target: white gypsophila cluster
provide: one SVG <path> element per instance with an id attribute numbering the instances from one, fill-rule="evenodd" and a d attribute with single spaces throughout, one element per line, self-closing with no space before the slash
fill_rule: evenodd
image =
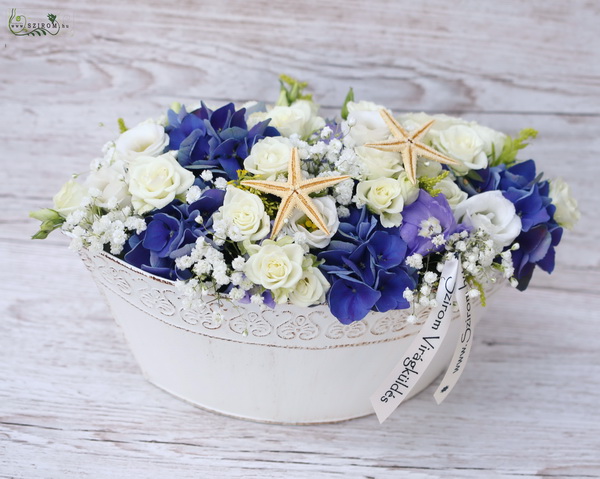
<path id="1" fill-rule="evenodd" d="M 83 198 L 80 207 L 69 214 L 62 226 L 62 230 L 71 238 L 70 248 L 77 251 L 83 248 L 87 248 L 93 253 L 98 253 L 102 251 L 108 246 L 111 254 L 116 255 L 121 253 L 130 235 L 134 233 L 139 234 L 146 229 L 146 223 L 141 216 L 134 214 L 133 209 L 129 206 L 119 209 L 114 209 L 102 214 L 100 208 L 96 203 L 99 192 L 90 189 L 87 197 Z"/>

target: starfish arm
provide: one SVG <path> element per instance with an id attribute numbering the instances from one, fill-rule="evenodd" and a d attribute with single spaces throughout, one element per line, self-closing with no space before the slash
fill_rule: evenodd
<path id="1" fill-rule="evenodd" d="M 288 166 L 288 182 L 295 185 L 303 180 L 299 159 L 298 148 L 294 147 L 292 150 L 291 159 Z"/>
<path id="2" fill-rule="evenodd" d="M 458 166 L 462 164 L 460 161 L 450 158 L 442 154 L 430 147 L 421 143 L 414 145 L 418 153 L 421 156 L 440 163 L 451 165 Z"/>
<path id="3" fill-rule="evenodd" d="M 381 109 L 379 112 L 382 118 L 394 136 L 399 139 L 405 139 L 409 137 L 408 133 L 406 131 L 394 117 L 385 109 Z"/>
<path id="4" fill-rule="evenodd" d="M 281 197 L 287 193 L 290 189 L 289 181 L 288 183 L 273 181 L 249 180 L 245 180 L 240 183 L 245 186 L 249 186 L 263 192 L 272 194 Z"/>
<path id="5" fill-rule="evenodd" d="M 282 198 L 279 208 L 278 212 L 274 221 L 273 228 L 271 233 L 270 238 L 275 238 L 283 226 L 285 219 L 289 217 L 293 210 L 295 202 L 295 195 L 290 191 L 288 191 L 288 194 Z"/>
<path id="6" fill-rule="evenodd" d="M 331 177 L 319 177 L 303 181 L 299 183 L 297 189 L 308 195 L 308 194 L 318 192 L 326 188 L 334 185 L 351 177 L 346 175 L 347 176 Z"/>
<path id="7" fill-rule="evenodd" d="M 298 191 L 296 197 L 297 195 L 297 204 L 299 207 L 314 224 L 328 235 L 331 235 L 321 215 L 316 208 L 311 198 L 306 194 L 302 191 Z"/>
<path id="8" fill-rule="evenodd" d="M 418 129 L 415 131 L 411 132 L 410 138 L 414 141 L 416 142 L 421 140 L 421 139 L 426 133 L 435 121 L 436 120 L 431 120 L 423 125 Z"/>
<path id="9" fill-rule="evenodd" d="M 408 178 L 411 182 L 416 185 L 416 176 L 417 154 L 416 149 L 414 145 L 410 145 L 402 152 L 402 156 L 405 170 Z"/>
<path id="10" fill-rule="evenodd" d="M 405 140 L 392 139 L 392 140 L 383 141 L 378 143 L 366 143 L 364 146 L 371 148 L 377 149 L 381 151 L 392 152 L 399 152 L 408 142 Z"/>

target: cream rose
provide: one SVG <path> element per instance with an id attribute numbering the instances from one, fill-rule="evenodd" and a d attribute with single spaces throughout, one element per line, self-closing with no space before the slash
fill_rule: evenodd
<path id="1" fill-rule="evenodd" d="M 151 121 L 147 121 L 140 124 L 135 127 L 128 130 L 121 134 L 115 143 L 115 153 L 124 161 L 129 162 L 140 156 L 148 156 L 155 157 L 163 153 L 164 149 L 169 145 L 169 136 L 166 134 L 163 126 Z"/>
<path id="2" fill-rule="evenodd" d="M 284 137 L 267 137 L 253 145 L 250 155 L 244 161 L 244 168 L 251 173 L 265 177 L 266 180 L 275 180 L 278 174 L 287 172 L 289 160 L 291 156 L 292 144 L 290 140 Z"/>
<path id="3" fill-rule="evenodd" d="M 453 166 L 452 168 L 460 174 L 466 174 L 470 169 L 477 170 L 488 166 L 488 159 L 484 149 L 484 143 L 474 129 L 465 125 L 454 125 L 445 130 L 441 131 L 438 138 L 433 141 L 434 146 L 439 150 L 449 156 L 462 162 L 462 166 Z"/>
<path id="4" fill-rule="evenodd" d="M 489 191 L 471 197 L 459 204 L 454 211 L 454 215 L 458 222 L 464 222 L 472 226 L 476 229 L 481 229 L 488 233 L 493 241 L 498 251 L 511 244 L 520 233 L 522 225 L 520 217 L 516 213 L 513 203 L 503 197 L 501 191 Z"/>
<path id="5" fill-rule="evenodd" d="M 554 218 L 560 226 L 570 229 L 580 220 L 580 214 L 577 201 L 571 196 L 569 185 L 561 178 L 557 178 L 550 181 L 550 188 L 549 195 L 553 203 L 556 207 Z"/>
<path id="6" fill-rule="evenodd" d="M 292 214 L 288 223 L 284 228 L 287 233 L 291 236 L 298 232 L 304 233 L 308 245 L 313 248 L 325 248 L 330 242 L 333 235 L 337 232 L 339 225 L 339 221 L 336 202 L 331 196 L 312 198 L 317 210 L 322 216 L 330 234 L 328 235 L 323 231 L 319 229 L 314 230 L 307 228 L 307 224 L 308 219 L 301 210 L 295 210 Z"/>
<path id="7" fill-rule="evenodd" d="M 356 195 L 358 202 L 366 205 L 369 210 L 374 213 L 380 215 L 380 221 L 384 227 L 400 226 L 402 219 L 401 211 L 404 209 L 404 199 L 402 187 L 400 181 L 390 178 L 381 178 L 379 179 L 363 181 L 358 183 Z"/>
<path id="8" fill-rule="evenodd" d="M 296 244 L 289 244 L 281 246 L 270 240 L 266 240 L 259 248 L 257 252 L 250 256 L 244 267 L 244 272 L 250 281 L 274 292 L 275 296 L 282 301 L 287 300 L 287 296 L 278 294 L 278 290 L 282 289 L 287 290 L 295 287 L 298 282 L 302 277 L 303 273 L 302 265 L 304 252 L 301 246 Z"/>
<path id="9" fill-rule="evenodd" d="M 361 163 L 365 174 L 365 178 L 370 180 L 385 177 L 393 177 L 403 170 L 401 154 L 394 152 L 386 152 L 372 148 L 363 146 L 355 147 L 355 151 Z"/>
<path id="10" fill-rule="evenodd" d="M 106 208 L 124 207 L 131 204 L 131 196 L 129 192 L 126 177 L 125 165 L 122 161 L 117 160 L 110 164 L 103 164 L 96 170 L 92 171 L 86 179 L 85 184 L 89 189 L 94 188 L 100 191 L 100 195 L 96 199 L 96 203 L 100 206 Z"/>
<path id="11" fill-rule="evenodd" d="M 59 191 L 53 198 L 54 208 L 61 216 L 66 217 L 70 213 L 79 208 L 83 199 L 88 193 L 87 189 L 79 183 L 73 179 L 72 179 L 65 183 Z"/>
<path id="12" fill-rule="evenodd" d="M 223 204 L 213 216 L 215 222 L 226 220 L 233 228 L 229 228 L 228 235 L 235 241 L 242 241 L 246 240 L 257 241 L 267 236 L 270 231 L 270 219 L 265 211 L 263 202 L 258 196 L 252 193 L 231 186 L 228 187 L 225 195 Z"/>
<path id="13" fill-rule="evenodd" d="M 289 301 L 295 305 L 307 307 L 325 302 L 325 295 L 329 289 L 330 285 L 324 276 L 318 268 L 313 267 L 304 271 L 303 275 L 293 289 L 289 294 Z"/>
<path id="14" fill-rule="evenodd" d="M 452 210 L 455 210 L 459 204 L 466 200 L 468 195 L 457 186 L 455 182 L 448 178 L 444 178 L 435 185 L 433 189 L 439 189 L 446 198 Z"/>
<path id="15" fill-rule="evenodd" d="M 176 196 L 184 193 L 190 188 L 194 181 L 194 175 L 179 164 L 170 152 L 157 157 L 139 156 L 129 164 L 129 191 L 132 196 L 132 203 L 135 210 L 138 214 L 144 214 L 156 208 L 162 208 L 174 200 Z"/>
<path id="16" fill-rule="evenodd" d="M 325 121 L 317 115 L 318 106 L 314 102 L 307 100 L 298 100 L 289 106 L 275 106 L 267 112 L 258 112 L 250 115 L 248 122 L 249 127 L 268 118 L 271 119 L 270 126 L 276 127 L 282 136 L 290 136 L 296 134 L 302 137 L 306 137 L 313 132 L 322 128 L 325 126 Z"/>

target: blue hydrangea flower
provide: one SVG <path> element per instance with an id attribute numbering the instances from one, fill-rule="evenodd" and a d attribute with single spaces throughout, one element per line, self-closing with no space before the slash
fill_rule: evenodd
<path id="1" fill-rule="evenodd" d="M 554 219 L 555 208 L 549 196 L 549 181 L 541 181 L 541 174 L 537 175 L 535 162 L 531 159 L 508 167 L 505 164 L 477 171 L 480 180 L 464 179 L 461 185 L 464 190 L 471 195 L 486 191 L 497 190 L 501 191 L 504 197 L 512 202 L 522 222 L 522 231 L 515 241 L 520 244 L 520 249 L 512 253 L 515 270 L 515 277 L 518 281 L 518 289 L 525 290 L 529 283 L 536 265 L 549 273 L 553 271 L 555 263 L 555 254 L 554 247 L 558 245 L 562 236 L 562 229 Z"/>
<path id="2" fill-rule="evenodd" d="M 149 215 L 145 218 L 147 225 L 146 230 L 139 234 L 135 234 L 130 237 L 125 249 L 124 261 L 150 273 L 169 279 L 188 279 L 192 276 L 189 270 L 179 270 L 174 263 L 176 258 L 190 253 L 197 239 L 201 236 L 206 237 L 212 226 L 212 215 L 223 203 L 225 192 L 221 190 L 211 189 L 205 191 L 197 201 L 189 205 L 183 203 L 177 200 Z M 196 221 L 199 215 L 203 218 L 201 222 Z"/>
<path id="3" fill-rule="evenodd" d="M 237 171 L 243 168 L 243 160 L 248 156 L 253 145 L 260 139 L 270 136 L 279 136 L 279 132 L 273 127 L 268 126 L 269 120 L 263 121 L 248 129 L 245 117 L 245 109 L 235 110 L 234 104 L 230 103 L 214 111 L 202 103 L 201 108 L 188 113 L 184 107 L 177 113 L 170 109 L 168 113 L 169 124 L 165 129 L 170 139 L 169 148 L 173 150 L 179 150 L 177 159 L 181 165 L 191 170 L 210 170 L 217 176 L 223 176 L 228 180 L 238 179 Z"/>
<path id="4" fill-rule="evenodd" d="M 338 231 L 326 249 L 318 253 L 318 258 L 324 261 L 320 268 L 332 284 L 327 297 L 331 312 L 344 324 L 363 319 L 370 310 L 383 312 L 393 309 L 402 309 L 410 306 L 402 295 L 406 288 L 413 289 L 416 284 L 416 271 L 407 267 L 404 262 L 407 252 L 407 243 L 401 238 L 399 228 L 383 228 L 375 216 L 368 212 L 366 208 L 358 209 L 352 208 L 349 218 L 341 219 Z"/>

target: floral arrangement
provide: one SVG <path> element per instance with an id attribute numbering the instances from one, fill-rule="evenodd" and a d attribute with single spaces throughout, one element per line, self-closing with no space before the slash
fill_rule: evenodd
<path id="1" fill-rule="evenodd" d="M 514 138 L 476 123 L 444 115 L 408 114 L 394 115 L 382 105 L 356 100 L 351 89 L 337 118 L 323 119 L 305 84 L 282 75 L 279 99 L 271 106 L 251 101 L 237 110 L 232 102 L 214 110 L 205 105 L 190 109 L 175 103 L 163 118 L 149 120 L 129 129 L 119 120 L 121 135 L 104 146 L 101 157 L 92 161 L 90 173 L 82 180 L 75 174 L 55 196 L 53 208 L 30 213 L 43 223 L 34 238 L 40 239 L 59 228 L 70 237 L 73 250 L 105 251 L 144 271 L 177 282 L 187 305 L 222 298 L 271 307 L 288 302 L 307 307 L 327 302 L 332 314 L 345 324 L 361 320 L 370 312 L 433 306 L 442 264 L 447 258 L 459 254 L 471 297 L 479 296 L 485 305 L 483 284 L 501 275 L 521 291 L 527 288 L 536 266 L 549 273 L 554 269 L 555 251 L 565 227 L 570 229 L 580 216 L 567 184 L 560 179 L 544 180 L 532 160 L 520 161 L 516 156 L 537 133 L 527 128 Z"/>

